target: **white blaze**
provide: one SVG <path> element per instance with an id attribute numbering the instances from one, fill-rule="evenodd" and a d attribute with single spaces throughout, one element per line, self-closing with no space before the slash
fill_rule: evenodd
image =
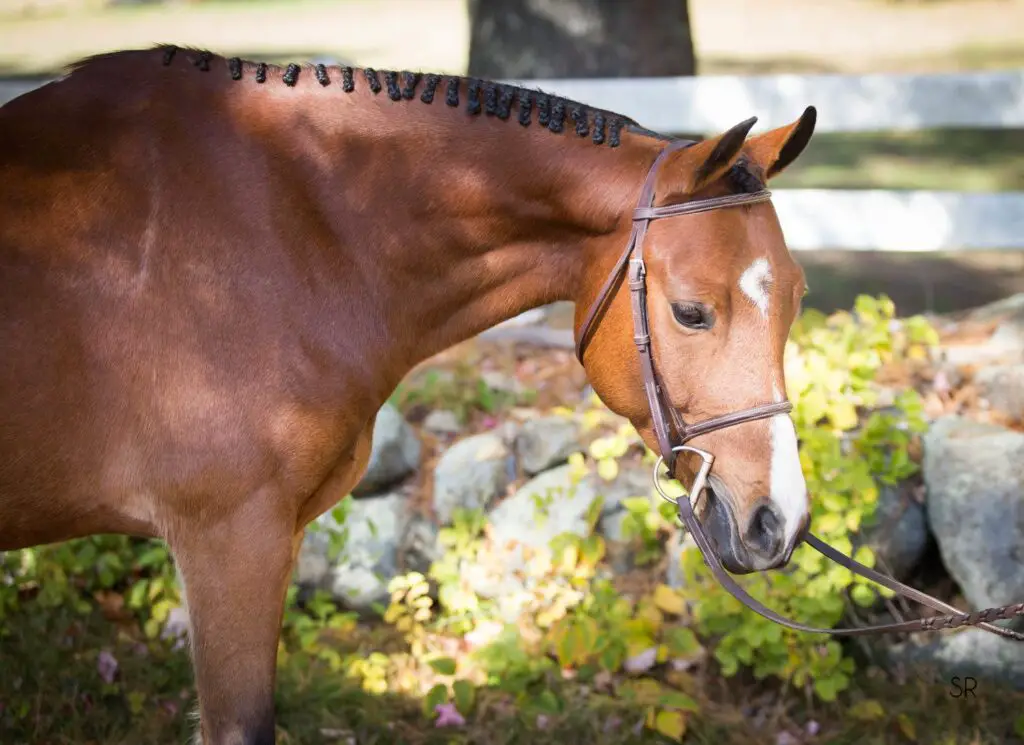
<path id="1" fill-rule="evenodd" d="M 755 305 L 766 318 L 768 314 L 769 302 L 769 288 L 772 278 L 769 261 L 762 257 L 755 260 L 742 274 L 739 280 L 739 286 L 742 291 Z"/>
<path id="2" fill-rule="evenodd" d="M 784 544 L 789 546 L 808 509 L 807 489 L 799 458 L 798 443 L 794 424 L 788 414 L 778 414 L 770 418 L 771 434 L 770 499 L 784 517 L 786 534 Z M 775 387 L 775 401 L 782 401 L 782 393 Z"/>

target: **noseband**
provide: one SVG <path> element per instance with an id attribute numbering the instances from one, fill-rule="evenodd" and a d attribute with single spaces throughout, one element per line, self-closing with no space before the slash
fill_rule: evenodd
<path id="1" fill-rule="evenodd" d="M 764 188 L 756 192 L 714 197 L 661 207 L 654 207 L 654 193 L 657 171 L 669 154 L 696 143 L 686 140 L 673 140 L 662 149 L 648 171 L 633 217 L 631 234 L 627 245 L 585 316 L 576 343 L 576 355 L 581 364 L 589 336 L 627 266 L 634 331 L 634 341 L 639 355 L 644 388 L 660 453 L 654 468 L 655 487 L 663 498 L 677 506 L 680 519 L 693 537 L 707 565 L 720 584 L 749 609 L 777 623 L 798 631 L 853 636 L 899 631 L 913 631 L 976 626 L 1009 639 L 1024 641 L 1024 634 L 988 623 L 1024 615 L 1024 602 L 965 614 L 952 606 L 879 573 L 832 548 L 808 531 L 802 539 L 826 557 L 857 574 L 942 613 L 921 619 L 863 627 L 831 629 L 813 627 L 787 619 L 750 596 L 722 566 L 693 510 L 703 492 L 714 461 L 712 453 L 684 444 L 696 437 L 736 425 L 790 413 L 792 405 L 788 400 L 760 405 L 715 417 L 693 424 L 687 424 L 674 406 L 667 402 L 654 365 L 646 300 L 646 268 L 643 256 L 643 244 L 649 223 L 653 220 L 770 201 L 771 192 Z M 669 476 L 674 476 L 677 455 L 682 451 L 699 456 L 701 464 L 686 498 L 674 499 L 662 489 L 659 478 L 659 468 L 666 465 Z"/>

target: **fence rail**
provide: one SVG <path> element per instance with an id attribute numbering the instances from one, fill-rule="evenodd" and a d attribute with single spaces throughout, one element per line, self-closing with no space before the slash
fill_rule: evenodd
<path id="1" fill-rule="evenodd" d="M 1024 128 L 1024 69 L 1016 70 L 935 74 L 709 76 L 662 78 L 527 80 L 510 81 L 562 95 L 630 116 L 645 126 L 661 132 L 698 134 L 721 131 L 754 114 L 760 117 L 754 132 L 792 122 L 809 103 L 818 109 L 816 132 L 912 131 L 935 128 Z M 955 251 L 991 249 L 1024 249 L 1024 192 L 993 193 L 823 189 L 775 189 L 774 201 L 788 243 L 793 250 Z M 0 105 L 48 81 L 39 80 L 0 81 Z"/>

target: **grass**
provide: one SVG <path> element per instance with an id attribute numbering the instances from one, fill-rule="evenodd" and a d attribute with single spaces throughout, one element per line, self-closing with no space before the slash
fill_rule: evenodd
<path id="1" fill-rule="evenodd" d="M 63 607 L 40 612 L 29 604 L 7 624 L 13 633 L 0 641 L 4 661 L 0 684 L 0 716 L 0 740 L 7 745 L 86 745 L 126 745 L 138 743 L 184 743 L 190 733 L 194 693 L 186 652 L 172 650 L 166 642 L 146 642 L 127 625 L 106 619 L 97 604 L 83 617 Z M 1024 695 L 981 682 L 973 699 L 956 700 L 947 681 L 912 675 L 904 684 L 872 668 L 858 674 L 852 689 L 833 705 L 812 705 L 798 692 L 740 677 L 724 680 L 711 667 L 692 673 L 675 673 L 675 684 L 699 701 L 700 711 L 689 723 L 686 742 L 711 745 L 776 744 L 780 732 L 789 731 L 795 742 L 870 745 L 925 743 L 937 745 L 1007 745 L 1024 742 L 1020 712 L 1024 711 Z M 552 682 L 567 703 L 562 710 L 542 715 L 520 709 L 509 695 L 482 689 L 465 728 L 436 728 L 422 716 L 420 700 L 395 695 L 367 693 L 353 680 L 305 658 L 292 656 L 280 667 L 277 693 L 278 741 L 284 745 L 311 745 L 358 742 L 362 745 L 417 745 L 601 743 L 607 745 L 666 742 L 641 726 L 643 710 L 601 694 L 599 685 L 584 679 Z M 363 622 L 352 634 L 334 641 L 342 652 L 383 650 L 396 645 L 390 629 Z M 103 683 L 97 671 L 97 657 L 105 649 L 120 663 L 114 683 Z M 23 710 L 13 711 L 9 701 L 31 701 Z M 806 735 L 813 720 L 819 730 L 817 737 Z"/>

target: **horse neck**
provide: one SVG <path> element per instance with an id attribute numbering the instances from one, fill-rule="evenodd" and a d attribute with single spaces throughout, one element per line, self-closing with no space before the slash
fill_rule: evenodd
<path id="1" fill-rule="evenodd" d="M 317 123 L 316 146 L 304 150 L 309 173 L 317 175 L 316 193 L 329 195 L 323 211 L 336 226 L 336 233 L 348 237 L 340 248 L 351 277 L 359 277 L 354 290 L 372 309 L 378 371 L 388 390 L 415 364 L 525 310 L 559 300 L 577 301 L 586 266 L 610 267 L 628 236 L 630 214 L 645 174 L 660 144 L 650 138 L 624 132 L 619 148 L 596 145 L 568 130 L 556 135 L 534 122 L 529 127 L 435 104 L 414 101 L 392 102 L 358 90 L 328 115 L 324 92 L 310 88 L 311 113 L 298 119 Z M 335 166 L 326 177 L 320 161 L 328 151 Z"/>

